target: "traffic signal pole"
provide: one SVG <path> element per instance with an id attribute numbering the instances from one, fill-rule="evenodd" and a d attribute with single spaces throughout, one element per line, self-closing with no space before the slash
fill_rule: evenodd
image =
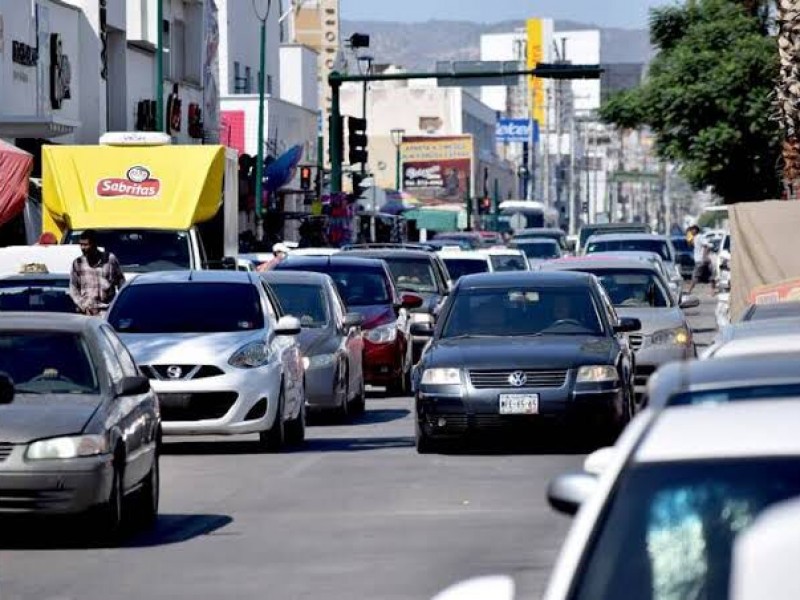
<path id="1" fill-rule="evenodd" d="M 539 63 L 535 69 L 492 72 L 428 73 L 392 73 L 357 75 L 344 75 L 334 71 L 328 76 L 328 82 L 331 87 L 331 119 L 329 141 L 329 153 L 331 165 L 331 194 L 342 192 L 342 157 L 343 135 L 341 117 L 340 97 L 341 85 L 347 82 L 400 81 L 423 79 L 436 79 L 442 81 L 469 79 L 486 79 L 508 77 L 530 76 L 545 79 L 598 79 L 603 71 L 599 65 L 580 65 Z"/>

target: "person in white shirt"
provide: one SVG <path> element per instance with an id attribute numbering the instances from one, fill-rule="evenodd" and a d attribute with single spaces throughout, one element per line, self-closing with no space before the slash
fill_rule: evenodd
<path id="1" fill-rule="evenodd" d="M 711 263 L 710 256 L 710 244 L 702 234 L 698 234 L 693 238 L 694 255 L 695 265 L 690 285 L 687 293 L 691 293 L 698 282 L 703 279 L 710 276 Z"/>

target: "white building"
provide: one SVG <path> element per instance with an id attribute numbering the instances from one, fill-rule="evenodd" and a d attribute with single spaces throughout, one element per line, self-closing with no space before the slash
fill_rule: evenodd
<path id="1" fill-rule="evenodd" d="M 565 50 L 563 59 L 572 64 L 600 64 L 601 48 L 601 36 L 599 30 L 580 30 L 576 31 L 558 31 L 554 33 L 554 43 L 559 50 Z M 574 99 L 574 110 L 578 113 L 585 113 L 598 110 L 600 106 L 601 96 L 601 79 L 572 80 L 571 86 Z"/>

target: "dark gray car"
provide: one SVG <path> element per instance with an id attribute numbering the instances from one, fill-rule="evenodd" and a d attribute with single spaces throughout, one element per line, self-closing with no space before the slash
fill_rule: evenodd
<path id="1" fill-rule="evenodd" d="M 139 521 L 153 523 L 157 515 L 159 496 L 159 449 L 161 430 L 157 398 L 124 346 L 109 325 L 99 319 L 74 315 L 54 314 L 6 313 L 0 321 L 0 421 L 0 516 L 32 514 L 71 514 L 90 513 L 96 520 L 97 531 L 111 538 L 117 534 L 130 506 Z"/>
<path id="2" fill-rule="evenodd" d="M 293 271 L 269 271 L 261 276 L 275 293 L 284 311 L 297 317 L 303 329 L 297 340 L 304 358 L 306 405 L 310 410 L 335 410 L 344 418 L 351 412 L 362 413 L 365 407 L 365 391 L 363 371 L 363 358 L 364 344 L 361 332 L 363 317 L 357 313 L 347 313 L 343 302 L 331 277 L 320 273 Z"/>

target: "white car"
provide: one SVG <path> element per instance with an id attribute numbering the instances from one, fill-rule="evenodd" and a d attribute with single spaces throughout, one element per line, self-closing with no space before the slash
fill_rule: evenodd
<path id="1" fill-rule="evenodd" d="M 286 442 L 301 443 L 305 434 L 305 400 L 303 359 L 295 337 L 301 332 L 301 324 L 296 318 L 283 315 L 275 295 L 256 273 L 231 271 L 178 271 L 142 274 L 122 289 L 110 308 L 107 319 L 121 337 L 160 398 L 164 435 L 221 435 L 259 433 L 262 448 L 271 451 L 279 451 Z"/>
<path id="2" fill-rule="evenodd" d="M 525 254 L 521 250 L 509 248 L 491 248 L 477 251 L 488 257 L 492 267 L 492 272 L 513 271 L 525 271 L 530 270 L 529 262 Z"/>
<path id="3" fill-rule="evenodd" d="M 600 450 L 587 458 L 583 473 L 561 476 L 550 483 L 547 496 L 552 506 L 563 513 L 578 513 L 561 551 L 544 598 L 550 600 L 597 598 L 727 598 L 734 537 L 770 506 L 800 494 L 800 441 L 795 424 L 800 418 L 800 399 L 669 408 L 660 412 L 644 411 L 632 422 L 615 447 Z"/>
<path id="4" fill-rule="evenodd" d="M 760 321 L 747 321 L 729 325 L 721 329 L 714 341 L 701 355 L 702 359 L 751 355 L 800 353 L 800 320 L 792 317 L 785 317 Z"/>
<path id="5" fill-rule="evenodd" d="M 494 270 L 492 263 L 488 255 L 481 251 L 444 250 L 436 252 L 445 264 L 451 281 L 454 286 L 460 277 L 471 274 L 493 272 Z"/>

